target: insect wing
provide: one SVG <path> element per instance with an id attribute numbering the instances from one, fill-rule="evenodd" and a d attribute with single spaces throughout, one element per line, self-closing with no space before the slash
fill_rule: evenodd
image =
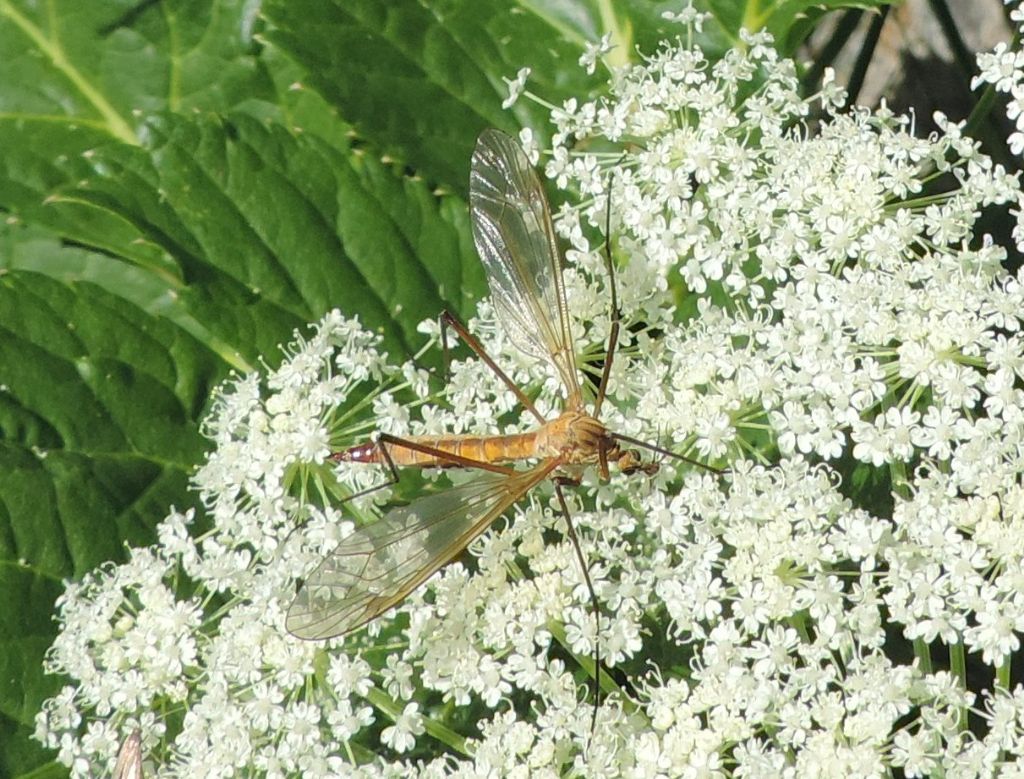
<path id="1" fill-rule="evenodd" d="M 509 136 L 489 128 L 479 136 L 471 162 L 470 201 L 474 240 L 486 273 L 497 314 L 508 337 L 523 352 L 554 364 L 567 391 L 569 407 L 582 405 L 571 335 L 560 261 L 547 200 L 539 178 L 519 144 Z"/>
<path id="2" fill-rule="evenodd" d="M 118 754 L 117 760 L 112 775 L 113 779 L 143 779 L 141 736 L 140 730 L 136 729 L 124 739 Z"/>
<path id="3" fill-rule="evenodd" d="M 319 565 L 304 582 L 287 613 L 286 629 L 297 637 L 311 640 L 335 637 L 359 627 L 397 604 L 441 567 L 452 560 L 497 517 L 551 471 L 554 466 L 547 462 L 537 468 L 508 475 L 484 473 L 470 483 L 416 499 L 406 506 L 392 508 L 377 522 L 361 527 L 342 541 Z"/>

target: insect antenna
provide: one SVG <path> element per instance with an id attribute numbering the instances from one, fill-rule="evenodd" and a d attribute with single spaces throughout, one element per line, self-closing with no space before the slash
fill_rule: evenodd
<path id="1" fill-rule="evenodd" d="M 594 672 L 592 680 L 594 702 L 592 711 L 591 726 L 591 733 L 595 733 L 598 710 L 600 706 L 600 678 L 601 668 L 600 645 L 600 605 L 590 577 L 588 564 L 582 550 L 562 489 L 562 484 L 574 484 L 578 483 L 563 477 L 554 480 L 555 491 L 568 530 L 567 534 L 576 554 L 590 598 L 595 624 L 594 649 L 593 655 L 594 667 Z"/>
<path id="2" fill-rule="evenodd" d="M 620 330 L 621 314 L 618 303 L 614 269 L 610 246 L 611 198 L 614 182 L 614 172 L 609 175 L 608 188 L 608 194 L 606 204 L 604 255 L 611 299 L 611 324 L 602 374 L 596 397 L 592 416 L 599 419 L 601 407 L 605 398 L 612 365 Z"/>

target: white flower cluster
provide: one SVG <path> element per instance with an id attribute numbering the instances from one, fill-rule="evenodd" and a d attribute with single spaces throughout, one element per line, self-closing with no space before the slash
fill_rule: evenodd
<path id="1" fill-rule="evenodd" d="M 280 369 L 270 371 L 262 387 L 257 376 L 244 377 L 223 388 L 204 430 L 216 446 L 194 479 L 208 516 L 199 522 L 192 511 L 171 513 L 158 528 L 159 543 L 152 548 L 132 550 L 130 562 L 98 570 L 78 584 L 70 584 L 59 602 L 62 631 L 48 654 L 48 671 L 67 675 L 74 681 L 46 703 L 37 720 L 37 735 L 77 777 L 110 775 L 121 738 L 136 728 L 141 730 L 147 777 L 349 775 L 345 744 L 352 735 L 376 720 L 363 696 L 371 684 L 367 664 L 340 654 L 318 667 L 319 645 L 291 638 L 280 627 L 295 583 L 352 526 L 331 509 L 322 510 L 292 494 L 307 470 L 331 473 L 325 462 L 334 435 L 341 435 L 358 410 L 351 401 L 380 402 L 380 387 L 393 372 L 377 349 L 377 338 L 335 312 L 320 322 L 311 337 L 297 340 Z M 310 702 L 303 693 L 303 686 L 322 672 L 332 694 Z M 340 489 L 356 490 L 368 474 L 351 471 Z M 422 377 L 409 371 L 410 383 L 421 389 Z M 294 530 L 299 516 L 307 519 L 301 534 Z"/>
<path id="2" fill-rule="evenodd" d="M 1012 153 L 1019 156 L 1024 150 L 1024 53 L 1011 47 L 1005 43 L 998 43 L 992 52 L 981 52 L 977 58 L 979 73 L 973 80 L 971 86 L 973 90 L 984 84 L 990 84 L 999 92 L 1008 94 L 1010 98 L 1007 113 L 1008 118 L 1015 123 L 1016 131 L 1010 135 L 1007 141 Z M 1009 6 L 1014 6 L 1009 12 L 1010 20 L 1020 26 L 1024 21 L 1024 9 L 1020 8 L 1014 0 L 1003 0 Z"/>
<path id="3" fill-rule="evenodd" d="M 578 344 L 601 344 L 610 324 L 603 259 L 587 238 L 611 206 L 625 324 L 604 420 L 611 429 L 732 468 L 726 478 L 681 470 L 671 457 L 654 478 L 587 475 L 570 501 L 603 615 L 596 632 L 589 596 L 549 487 L 542 487 L 473 546 L 475 566 L 451 565 L 396 610 L 351 636 L 321 646 L 289 638 L 281 626 L 293 585 L 352 525 L 310 485 L 361 489 L 381 474 L 342 464 L 333 475 L 323 462 L 366 384 L 392 382 L 369 398 L 379 427 L 403 434 L 524 429 L 510 393 L 476 360 L 455 363 L 441 404 L 430 404 L 421 372 L 387 367 L 373 338 L 332 315 L 270 377 L 265 398 L 255 378 L 240 381 L 222 396 L 208 431 L 217 448 L 196 480 L 214 528 L 193 541 L 191 514 L 169 516 L 157 546 L 68 590 L 50 665 L 76 682 L 44 707 L 37 732 L 79 776 L 111 766 L 120 736 L 139 726 L 156 776 L 580 776 L 599 777 L 1010 776 L 1024 757 L 1024 686 L 1011 687 L 1009 669 L 1024 631 L 1024 365 L 1022 280 L 1003 271 L 1004 250 L 975 234 L 980 212 L 1019 199 L 1019 186 L 950 121 L 932 139 L 914 139 L 909 120 L 882 112 L 837 112 L 843 97 L 831 83 L 811 101 L 799 98 L 794 70 L 759 33 L 712 65 L 695 46 L 673 45 L 615 75 L 610 99 L 559 108 L 548 175 L 583 194 L 584 206 L 559 213 L 559 228 L 572 247 L 565 278 Z M 509 348 L 485 304 L 472 328 L 515 379 L 539 387 L 541 411 L 560 408 L 556 379 Z M 592 730 L 587 668 L 596 646 L 606 666 L 597 728 Z M 689 319 L 674 308 L 680 291 L 699 300 Z M 674 18 L 692 29 L 702 19 L 687 12 Z M 1024 81 L 1015 60 L 1002 78 Z M 347 503 L 344 512 L 362 519 L 363 504 Z M 583 366 L 603 355 L 587 346 Z"/>

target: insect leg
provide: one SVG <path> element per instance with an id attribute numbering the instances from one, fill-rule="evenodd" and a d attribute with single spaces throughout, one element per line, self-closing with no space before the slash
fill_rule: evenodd
<path id="1" fill-rule="evenodd" d="M 594 699 L 594 706 L 592 714 L 591 732 L 595 732 L 598 709 L 600 705 L 600 675 L 601 669 L 600 646 L 600 606 L 589 573 L 589 568 L 581 547 L 562 489 L 562 485 L 579 483 L 565 477 L 558 477 L 553 480 L 556 495 L 568 529 L 568 536 L 574 548 L 589 593 L 595 622 L 593 691 Z"/>
<path id="2" fill-rule="evenodd" d="M 357 491 L 343 497 L 338 503 L 344 503 L 373 493 L 398 483 L 399 479 L 399 473 L 390 455 L 385 448 L 374 444 L 375 448 L 381 452 L 390 473 L 388 479 L 381 483 Z M 284 538 L 284 543 L 288 542 L 294 534 L 306 525 L 309 520 L 308 515 L 294 524 Z M 346 452 L 340 451 L 331 454 L 328 459 L 335 461 L 344 461 Z"/>
<path id="3" fill-rule="evenodd" d="M 544 424 L 546 420 L 539 412 L 533 403 L 523 391 L 496 363 L 487 353 L 481 344 L 451 312 L 445 310 L 439 316 L 442 345 L 446 367 L 448 363 L 448 354 L 446 334 L 446 328 L 450 326 L 459 336 L 462 340 L 498 377 L 513 393 L 522 405 L 537 419 L 540 424 Z"/>
<path id="4" fill-rule="evenodd" d="M 608 455 L 609 443 L 607 439 L 603 436 L 598 445 L 598 467 L 601 480 L 607 482 L 610 476 L 608 461 Z"/>
<path id="5" fill-rule="evenodd" d="M 609 179 L 606 209 L 604 254 L 609 283 L 609 288 L 611 299 L 611 324 L 602 374 L 595 402 L 592 416 L 600 418 L 601 407 L 606 396 L 609 378 L 620 331 L 621 313 L 618 303 L 614 269 L 610 246 L 611 196 L 614 180 L 613 174 Z"/>

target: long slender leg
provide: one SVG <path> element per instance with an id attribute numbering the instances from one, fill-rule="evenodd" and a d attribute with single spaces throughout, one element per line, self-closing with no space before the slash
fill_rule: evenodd
<path id="1" fill-rule="evenodd" d="M 594 667 L 593 686 L 594 706 L 592 714 L 591 730 L 592 734 L 596 727 L 597 712 L 600 705 L 600 677 L 601 669 L 600 646 L 600 606 L 590 577 L 588 565 L 580 544 L 562 489 L 563 484 L 576 484 L 573 480 L 564 478 L 557 478 L 553 481 L 556 495 L 568 529 L 568 536 L 574 548 L 590 597 L 595 623 L 594 650 Z"/>
<path id="2" fill-rule="evenodd" d="M 608 456 L 609 442 L 606 437 L 602 437 L 598 446 L 598 462 L 599 476 L 603 482 L 607 482 L 610 477 Z"/>
<path id="3" fill-rule="evenodd" d="M 611 196 L 614 180 L 614 175 L 609 178 L 606 212 L 604 257 L 609 281 L 609 289 L 611 297 L 611 325 L 602 374 L 594 406 L 593 416 L 599 419 L 602 405 L 607 393 L 607 388 L 619 336 L 621 317 L 621 312 L 618 304 L 614 270 L 611 254 L 610 244 Z"/>
<path id="4" fill-rule="evenodd" d="M 461 339 L 500 379 L 513 393 L 523 406 L 537 419 L 540 424 L 545 424 L 546 420 L 539 412 L 533 403 L 523 391 L 496 363 L 487 353 L 482 345 L 454 315 L 445 309 L 439 316 L 443 352 L 446 365 L 448 360 L 448 354 L 446 334 L 446 327 L 450 326 L 458 334 Z"/>

